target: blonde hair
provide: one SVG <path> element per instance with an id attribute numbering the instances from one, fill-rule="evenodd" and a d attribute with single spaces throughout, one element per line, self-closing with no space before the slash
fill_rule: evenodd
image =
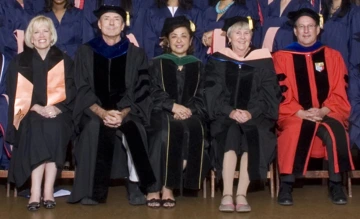
<path id="1" fill-rule="evenodd" d="M 226 33 L 227 37 L 229 38 L 231 34 L 232 31 L 242 29 L 246 29 L 250 31 L 252 35 L 253 33 L 253 31 L 249 28 L 249 24 L 248 22 L 240 21 L 236 23 L 229 27 Z"/>
<path id="2" fill-rule="evenodd" d="M 51 35 L 51 46 L 52 46 L 56 43 L 58 36 L 57 37 L 57 32 L 53 23 L 51 19 L 45 16 L 41 15 L 33 18 L 30 22 L 26 30 L 25 35 L 25 44 L 30 48 L 34 48 L 34 46 L 31 40 L 35 27 L 37 27 L 43 24 L 44 24 L 49 28 Z"/>

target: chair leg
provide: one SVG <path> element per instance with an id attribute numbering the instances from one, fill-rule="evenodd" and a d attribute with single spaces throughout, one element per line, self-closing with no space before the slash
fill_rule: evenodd
<path id="1" fill-rule="evenodd" d="M 348 195 L 351 199 L 352 195 L 352 188 L 351 175 L 351 171 L 350 171 L 348 172 L 347 173 L 348 188 Z"/>
<path id="2" fill-rule="evenodd" d="M 203 198 L 207 198 L 207 194 L 206 187 L 207 186 L 206 183 L 206 177 L 203 182 Z"/>
<path id="3" fill-rule="evenodd" d="M 6 196 L 9 197 L 10 197 L 10 183 L 7 183 L 6 190 Z"/>
<path id="4" fill-rule="evenodd" d="M 17 197 L 17 189 L 18 188 L 14 187 L 14 197 Z"/>
<path id="5" fill-rule="evenodd" d="M 280 182 L 279 169 L 277 163 L 276 164 L 275 170 L 276 176 L 275 175 L 276 179 L 276 197 L 278 197 L 280 186 Z"/>
<path id="6" fill-rule="evenodd" d="M 212 169 L 211 171 L 211 198 L 214 198 L 215 194 L 215 173 Z"/>
<path id="7" fill-rule="evenodd" d="M 274 198 L 274 192 L 275 194 L 274 189 L 275 191 L 274 184 L 274 166 L 272 162 L 270 165 L 270 186 L 271 198 Z"/>

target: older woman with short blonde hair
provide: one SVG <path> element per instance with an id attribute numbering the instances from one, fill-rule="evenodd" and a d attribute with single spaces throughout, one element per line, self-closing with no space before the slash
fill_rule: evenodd
<path id="1" fill-rule="evenodd" d="M 251 208 L 246 199 L 248 186 L 251 180 L 265 179 L 269 163 L 271 162 L 275 153 L 276 139 L 274 127 L 278 115 L 279 95 L 279 89 L 276 77 L 274 73 L 271 55 L 267 49 L 255 49 L 251 44 L 254 24 L 251 18 L 235 17 L 226 20 L 223 29 L 227 34 L 229 48 L 225 48 L 215 53 L 210 57 L 206 67 L 205 96 L 209 115 L 211 122 L 212 148 L 214 157 L 212 157 L 218 177 L 223 179 L 223 196 L 218 210 L 225 212 L 250 212 Z M 233 186 L 235 169 L 238 162 L 238 156 L 240 160 L 240 173 L 236 196 L 233 198 Z"/>
<path id="2" fill-rule="evenodd" d="M 48 17 L 38 16 L 31 20 L 25 34 L 26 45 L 31 48 L 16 56 L 10 64 L 8 71 L 7 90 L 9 97 L 8 127 L 5 139 L 14 146 L 8 179 L 18 187 L 22 186 L 31 175 L 31 195 L 27 209 L 34 212 L 39 209 L 41 199 L 44 207 L 49 209 L 54 208 L 56 204 L 53 194 L 54 183 L 58 170 L 62 168 L 65 159 L 66 147 L 72 134 L 72 104 L 76 90 L 73 81 L 73 64 L 70 58 L 54 46 L 57 36 L 53 23 Z M 44 188 L 42 194 L 41 185 L 44 177 Z"/>

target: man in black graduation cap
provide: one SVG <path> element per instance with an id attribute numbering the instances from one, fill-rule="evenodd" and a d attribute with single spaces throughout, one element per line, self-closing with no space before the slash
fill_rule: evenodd
<path id="1" fill-rule="evenodd" d="M 145 187 L 155 181 L 153 173 L 149 163 L 146 148 L 147 141 L 145 132 L 140 124 L 148 121 L 150 102 L 148 96 L 147 60 L 144 51 L 131 43 L 127 37 L 123 34 L 126 27 L 125 23 L 129 23 L 127 13 L 121 7 L 113 6 L 102 6 L 94 12 L 98 20 L 98 25 L 102 35 L 81 46 L 75 55 L 76 83 L 78 91 L 74 112 L 74 120 L 79 134 L 76 141 L 74 151 L 76 166 L 76 172 L 73 190 L 68 202 L 72 203 L 81 201 L 82 204 L 91 204 L 104 203 L 107 198 L 110 179 L 117 178 L 128 178 L 128 192 L 130 204 L 136 205 L 145 203 L 145 198 L 138 185 Z"/>
<path id="2" fill-rule="evenodd" d="M 321 44 L 317 39 L 323 22 L 320 16 L 311 9 L 304 8 L 287 14 L 293 26 L 294 33 L 297 38 L 297 42 L 291 44 L 283 50 L 276 52 L 273 56 L 275 68 L 283 94 L 283 98 L 279 108 L 278 133 L 278 163 L 281 183 L 278 201 L 279 205 L 293 205 L 292 188 L 296 176 L 301 176 L 306 174 L 309 157 L 320 158 L 328 159 L 329 185 L 329 193 L 331 200 L 334 204 L 342 205 L 347 203 L 347 198 L 343 191 L 341 173 L 354 169 L 350 151 L 347 128 L 350 108 L 346 92 L 347 69 L 343 59 L 339 52 Z"/>

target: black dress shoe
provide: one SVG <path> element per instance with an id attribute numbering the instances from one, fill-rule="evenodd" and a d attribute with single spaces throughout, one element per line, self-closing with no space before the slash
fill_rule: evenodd
<path id="1" fill-rule="evenodd" d="M 285 206 L 291 206 L 293 205 L 292 192 L 292 184 L 286 183 L 281 183 L 280 188 L 280 190 L 278 196 L 278 201 L 277 199 L 278 204 Z"/>
<path id="2" fill-rule="evenodd" d="M 139 187 L 138 183 L 134 182 L 131 182 L 129 179 L 127 183 L 127 188 L 129 204 L 134 205 L 144 205 L 146 204 L 146 200 L 145 195 L 141 190 Z"/>
<path id="3" fill-rule="evenodd" d="M 343 190 L 341 182 L 340 183 L 330 182 L 329 189 L 329 193 L 332 203 L 338 205 L 343 205 L 347 204 L 347 198 Z"/>
<path id="4" fill-rule="evenodd" d="M 84 205 L 95 205 L 100 204 L 98 202 L 90 198 L 86 197 L 82 199 L 81 200 L 81 204 Z"/>
<path id="5" fill-rule="evenodd" d="M 40 207 L 40 203 L 38 202 L 31 202 L 33 203 L 29 203 L 27 206 L 27 209 L 30 211 L 37 211 Z"/>

